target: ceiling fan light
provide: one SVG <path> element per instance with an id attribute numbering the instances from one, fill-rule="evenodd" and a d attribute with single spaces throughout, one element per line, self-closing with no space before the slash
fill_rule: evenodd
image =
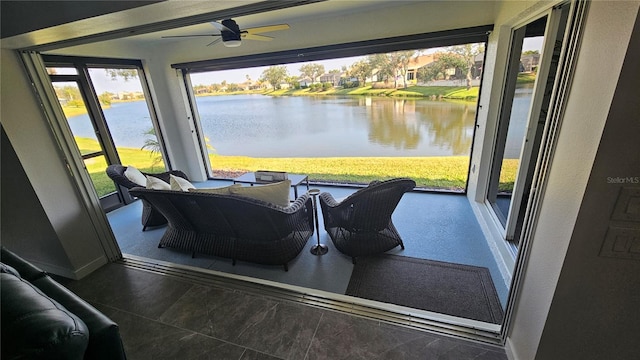
<path id="1" fill-rule="evenodd" d="M 241 40 L 228 40 L 223 42 L 223 44 L 227 47 L 239 47 L 241 44 Z"/>

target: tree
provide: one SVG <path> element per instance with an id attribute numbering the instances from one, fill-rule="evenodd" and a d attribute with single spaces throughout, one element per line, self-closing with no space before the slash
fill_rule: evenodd
<path id="1" fill-rule="evenodd" d="M 366 80 L 368 76 L 369 78 L 373 69 L 369 62 L 365 60 L 360 60 L 352 65 L 349 72 L 351 75 L 357 78 L 359 82 L 366 86 Z"/>
<path id="2" fill-rule="evenodd" d="M 388 54 L 376 54 L 367 56 L 367 60 L 372 68 L 377 69 L 378 81 L 382 80 L 386 83 L 388 83 L 389 79 L 395 77 L 395 73 Z"/>
<path id="3" fill-rule="evenodd" d="M 208 87 L 205 85 L 199 84 L 194 86 L 193 85 L 193 89 L 196 94 L 201 93 L 202 93 L 208 92 Z"/>
<path id="4" fill-rule="evenodd" d="M 112 80 L 116 80 L 119 77 L 123 78 L 125 82 L 131 79 L 134 79 L 138 77 L 138 73 L 137 69 L 105 69 L 106 74 L 110 76 Z"/>
<path id="5" fill-rule="evenodd" d="M 466 45 L 453 46 L 448 49 L 451 53 L 457 54 L 463 59 L 464 65 L 460 69 L 462 73 L 466 73 L 467 90 L 471 87 L 471 82 L 472 78 L 471 71 L 475 63 L 475 57 L 480 54 L 484 52 L 484 46 L 481 44 L 475 43 L 465 44 Z"/>
<path id="6" fill-rule="evenodd" d="M 109 92 L 104 92 L 98 96 L 99 101 L 101 105 L 107 106 L 111 105 L 111 101 L 113 94 Z"/>
<path id="7" fill-rule="evenodd" d="M 291 88 L 298 89 L 300 88 L 299 77 L 297 76 L 287 76 L 285 80 L 285 81 Z"/>
<path id="8" fill-rule="evenodd" d="M 372 68 L 378 70 L 378 79 L 383 79 L 387 83 L 389 78 L 394 78 L 394 87 L 398 87 L 397 83 L 398 77 L 403 77 L 403 86 L 407 88 L 406 77 L 408 69 L 408 65 L 411 59 L 414 55 L 416 51 L 400 51 L 398 52 L 371 55 L 366 58 Z"/>
<path id="9" fill-rule="evenodd" d="M 270 83 L 274 89 L 280 89 L 280 84 L 285 80 L 288 75 L 288 72 L 286 66 L 271 66 L 262 72 L 261 76 L 261 80 Z"/>
<path id="10" fill-rule="evenodd" d="M 446 78 L 446 71 L 449 69 L 458 69 L 460 72 L 467 73 L 466 65 L 467 66 L 466 62 L 462 56 L 458 54 L 448 52 L 450 53 L 439 53 L 436 58 L 436 61 L 418 70 L 418 77 L 425 82 L 442 78 Z"/>
<path id="11" fill-rule="evenodd" d="M 66 85 L 62 87 L 58 86 L 54 86 L 54 88 L 57 98 L 65 102 L 61 102 L 64 106 L 80 108 L 85 107 L 84 102 L 77 86 Z"/>
<path id="12" fill-rule="evenodd" d="M 403 87 L 407 89 L 406 75 L 408 71 L 408 65 L 415 53 L 415 51 L 401 51 L 392 53 L 393 64 L 396 70 L 396 75 L 400 75 L 403 80 Z"/>
<path id="13" fill-rule="evenodd" d="M 302 66 L 299 70 L 301 73 L 303 77 L 308 77 L 312 79 L 312 83 L 315 83 L 317 78 L 323 74 L 325 73 L 324 65 L 320 64 L 316 64 L 310 63 L 312 64 L 306 64 Z"/>

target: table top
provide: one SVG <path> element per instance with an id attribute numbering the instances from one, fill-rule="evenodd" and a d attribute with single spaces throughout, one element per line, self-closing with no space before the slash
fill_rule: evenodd
<path id="1" fill-rule="evenodd" d="M 246 173 L 238 177 L 231 179 L 236 183 L 258 184 L 262 184 L 273 183 L 272 181 L 265 181 L 256 179 L 255 173 L 251 172 L 250 173 Z M 296 186 L 301 184 L 302 182 L 307 181 L 308 177 L 307 175 L 299 174 L 287 174 L 287 178 L 291 181 L 291 186 Z"/>

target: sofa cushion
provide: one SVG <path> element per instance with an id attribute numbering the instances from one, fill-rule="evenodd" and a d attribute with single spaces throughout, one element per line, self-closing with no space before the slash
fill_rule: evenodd
<path id="1" fill-rule="evenodd" d="M 0 273 L 1 283 L 1 313 L 2 347 L 1 354 L 3 359 L 23 358 L 28 359 L 83 359 L 85 351 L 88 345 L 89 332 L 87 327 L 83 321 L 59 303 L 45 295 L 42 291 L 22 278 L 6 273 Z"/>
<path id="2" fill-rule="evenodd" d="M 230 189 L 233 188 L 241 187 L 241 184 L 234 184 L 232 185 L 223 187 L 211 188 L 199 188 L 189 189 L 189 192 L 196 192 L 212 194 L 223 195 L 231 195 L 231 193 Z"/>
<path id="3" fill-rule="evenodd" d="M 173 176 L 175 175 L 170 174 L 170 180 L 169 185 L 170 183 L 171 190 L 178 191 L 189 191 L 189 189 L 193 189 L 196 187 L 187 180 L 178 176 Z"/>
<path id="4" fill-rule="evenodd" d="M 171 190 L 171 188 L 170 184 L 160 179 L 153 176 L 147 176 L 146 179 L 146 187 L 147 189 L 160 190 Z"/>
<path id="5" fill-rule="evenodd" d="M 252 198 L 279 205 L 285 207 L 289 205 L 289 197 L 291 182 L 289 179 L 284 181 L 271 184 L 241 187 L 230 188 L 231 194 Z"/>
<path id="6" fill-rule="evenodd" d="M 131 181 L 139 185 L 144 187 L 146 184 L 146 179 L 145 175 L 136 168 L 132 166 L 128 166 L 126 170 L 124 172 L 124 176 Z"/>

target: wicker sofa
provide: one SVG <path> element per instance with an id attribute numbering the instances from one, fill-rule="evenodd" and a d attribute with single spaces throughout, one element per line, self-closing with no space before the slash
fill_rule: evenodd
<path id="1" fill-rule="evenodd" d="M 196 192 L 187 192 L 164 190 L 154 190 L 137 187 L 130 190 L 131 195 L 147 201 L 168 220 L 168 227 L 160 242 L 158 247 L 170 247 L 190 251 L 195 256 L 196 252 L 233 259 L 233 264 L 238 260 L 270 265 L 282 265 L 288 271 L 288 263 L 298 255 L 314 232 L 312 199 L 305 193 L 288 206 L 284 207 L 259 200 L 235 195 L 225 195 Z"/>

